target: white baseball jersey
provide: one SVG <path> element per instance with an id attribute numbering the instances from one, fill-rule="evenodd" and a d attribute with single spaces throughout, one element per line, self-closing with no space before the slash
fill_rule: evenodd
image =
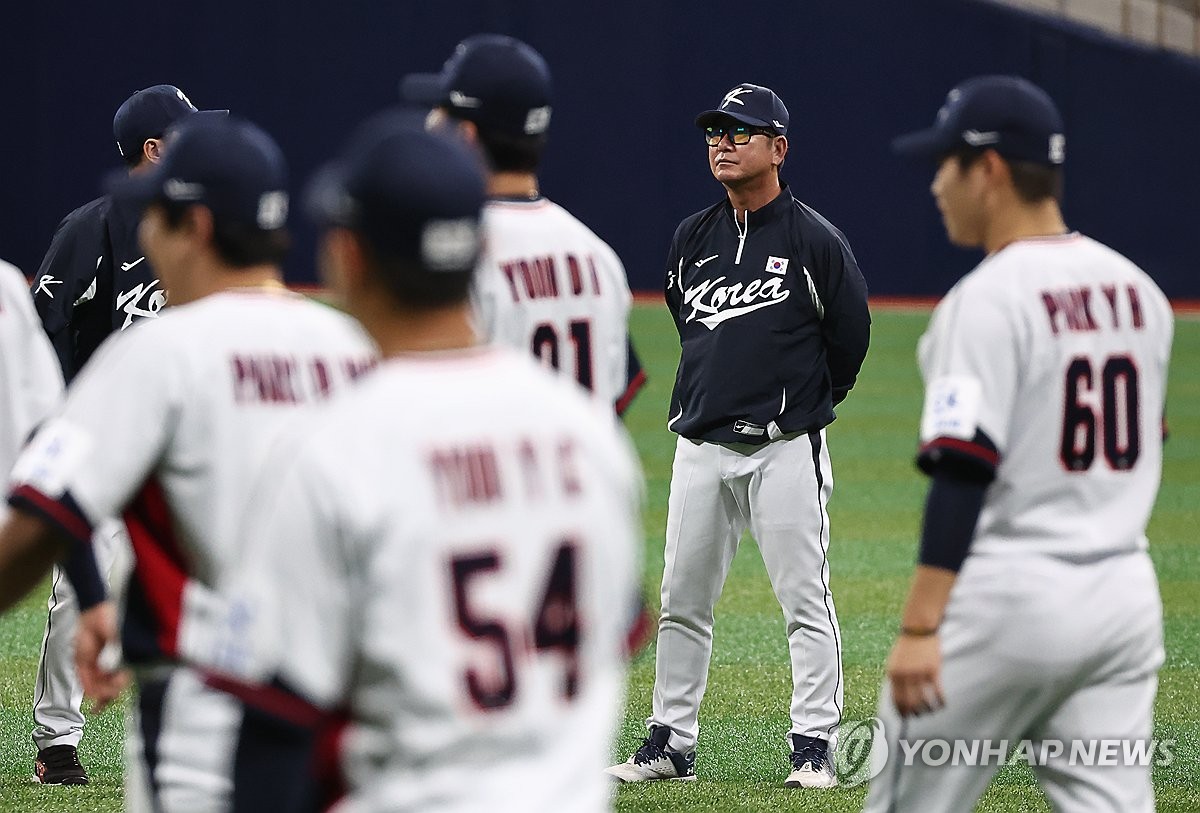
<path id="1" fill-rule="evenodd" d="M 901 721 L 885 679 L 878 713 L 887 742 L 888 762 L 872 781 L 865 809 L 871 813 L 971 809 L 1011 750 L 1021 741 L 1037 743 L 1032 769 L 1055 811 L 1153 811 L 1150 762 L 1128 759 L 1097 763 L 1085 755 L 1099 741 L 1120 742 L 1123 749 L 1150 740 L 1158 670 L 1163 661 L 1161 605 L 1153 565 L 1145 550 L 1145 530 L 1160 478 L 1164 395 L 1173 326 L 1169 304 L 1150 278 L 1121 255 L 1081 234 L 1018 241 L 994 253 L 958 283 L 938 306 L 918 351 L 927 393 L 921 429 L 922 455 L 959 454 L 994 470 L 967 559 L 959 572 L 939 629 L 944 708 Z M 953 761 L 922 758 L 920 742 L 952 743 Z"/>
<path id="2" fill-rule="evenodd" d="M 4 383 L 0 391 L 0 472 L 8 473 L 33 427 L 58 404 L 62 396 L 63 380 L 54 352 L 35 312 L 25 279 L 18 269 L 0 260 L 0 382 Z M 7 509 L 0 507 L 0 516 Z"/>
<path id="3" fill-rule="evenodd" d="M 488 201 L 483 214 L 485 248 L 478 265 L 472 296 L 478 329 L 483 338 L 528 352 L 593 392 L 596 400 L 612 407 L 625 393 L 628 382 L 627 333 L 631 296 L 623 265 L 610 247 L 567 211 L 546 198 L 524 201 L 497 199 Z"/>
<path id="4" fill-rule="evenodd" d="M 1160 481 L 1164 398 L 1173 327 L 1170 304 L 1152 280 L 1125 257 L 1083 235 L 1072 235 L 1019 241 L 992 255 L 954 287 L 935 310 L 929 330 L 919 343 L 919 359 L 927 390 L 920 434 L 925 452 L 939 447 L 969 454 L 996 468 L 971 548 L 973 553 L 1027 552 L 1090 556 L 1146 547 L 1144 532 Z"/>
<path id="5" fill-rule="evenodd" d="M 334 310 L 287 291 L 260 289 L 228 290 L 170 310 L 135 330 L 111 335 L 74 380 L 63 410 L 43 426 L 13 469 L 12 499 L 57 524 L 78 542 L 86 543 L 92 526 L 104 517 L 124 514 L 135 560 L 126 600 L 122 635 L 125 660 L 139 669 L 139 694 L 130 719 L 126 752 L 142 756 L 127 765 L 126 810 L 166 813 L 223 810 L 231 788 L 232 761 L 239 714 L 233 699 L 209 689 L 188 669 L 159 670 L 158 665 L 192 660 L 211 651 L 211 640 L 224 618 L 213 588 L 245 541 L 237 535 L 252 480 L 260 470 L 269 444 L 296 414 L 312 409 L 374 364 L 375 348 L 354 320 Z"/>
<path id="6" fill-rule="evenodd" d="M 241 543 L 236 533 L 251 478 L 257 474 L 267 445 L 293 413 L 317 403 L 373 364 L 374 347 L 353 319 L 286 290 L 244 289 L 219 293 L 177 308 L 137 330 L 113 335 L 75 381 L 62 412 L 44 425 L 13 471 L 14 494 L 53 519 L 82 541 L 101 518 L 125 514 L 137 560 L 131 593 L 145 593 L 152 618 L 143 619 L 156 636 L 145 652 L 128 640 L 125 654 L 135 660 L 177 656 L 187 649 L 188 638 L 204 635 L 204 588 L 213 586 Z"/>
<path id="7" fill-rule="evenodd" d="M 268 670 L 305 699 L 325 709 L 348 708 L 349 728 L 339 760 L 350 794 L 340 811 L 608 810 L 610 789 L 602 773 L 622 709 L 625 640 L 639 593 L 640 477 L 633 451 L 610 408 L 601 409 L 515 351 L 486 346 L 455 352 L 417 354 L 391 359 L 280 451 L 243 537 L 256 543 L 235 584 L 234 636 L 221 667 L 245 675 L 250 652 L 279 665 Z M 245 641 L 246 618 L 266 618 L 257 640 Z"/>

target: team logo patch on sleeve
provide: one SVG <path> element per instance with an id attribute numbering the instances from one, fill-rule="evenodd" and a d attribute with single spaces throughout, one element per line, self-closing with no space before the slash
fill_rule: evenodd
<path id="1" fill-rule="evenodd" d="M 971 440 L 977 432 L 981 405 L 982 388 L 979 379 L 969 376 L 945 376 L 933 380 L 927 389 L 919 437 L 923 443 L 938 437 L 948 437 L 966 440 Z"/>
<path id="2" fill-rule="evenodd" d="M 93 446 L 91 438 L 83 429 L 63 419 L 54 419 L 43 426 L 26 447 L 14 466 L 10 478 L 10 483 L 14 485 L 23 484 L 31 486 L 49 498 L 56 499 L 62 497 L 71 478 L 86 459 Z"/>
<path id="3" fill-rule="evenodd" d="M 776 274 L 782 275 L 786 273 L 787 267 L 789 262 L 788 258 L 769 256 L 766 262 L 765 271 Z"/>

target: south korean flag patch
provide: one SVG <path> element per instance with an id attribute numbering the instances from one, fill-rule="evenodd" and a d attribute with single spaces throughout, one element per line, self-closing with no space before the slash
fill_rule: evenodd
<path id="1" fill-rule="evenodd" d="M 765 271 L 772 274 L 785 275 L 789 261 L 788 258 L 769 256 L 766 262 Z"/>

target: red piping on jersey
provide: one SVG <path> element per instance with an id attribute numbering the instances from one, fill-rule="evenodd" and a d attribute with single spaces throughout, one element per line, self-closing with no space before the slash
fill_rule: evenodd
<path id="1" fill-rule="evenodd" d="M 943 437 L 938 437 L 922 445 L 919 450 L 919 456 L 934 448 L 948 448 L 978 458 L 993 468 L 998 466 L 1000 458 L 998 452 L 976 443 L 955 438 Z"/>
<path id="2" fill-rule="evenodd" d="M 322 811 L 332 811 L 348 793 L 349 787 L 346 776 L 342 769 L 342 755 L 345 749 L 345 741 L 350 722 L 349 712 L 343 711 L 327 718 L 318 735 L 313 762 L 313 768 L 318 789 L 318 798 Z"/>
<path id="3" fill-rule="evenodd" d="M 1028 242 L 1051 243 L 1064 243 L 1073 241 L 1082 238 L 1082 235 L 1076 231 L 1055 235 L 1038 235 L 1019 238 L 1012 243 Z"/>
<path id="4" fill-rule="evenodd" d="M 623 415 L 628 408 L 633 399 L 646 383 L 647 378 L 644 370 L 639 370 L 629 384 L 624 392 L 617 401 L 615 408 L 618 416 Z"/>
<path id="5" fill-rule="evenodd" d="M 1012 246 L 1024 243 L 1036 243 L 1045 245 L 1066 244 L 1082 238 L 1080 232 L 1070 232 L 1065 234 L 1053 235 L 1035 235 L 1016 238 L 1009 241 L 989 252 L 987 256 L 992 257 Z"/>
<path id="6" fill-rule="evenodd" d="M 227 693 L 243 701 L 246 705 L 301 728 L 314 728 L 329 716 L 327 712 L 295 694 L 277 687 L 246 682 L 215 671 L 203 670 L 204 683 L 211 688 Z"/>
<path id="7" fill-rule="evenodd" d="M 478 344 L 466 347 L 429 351 L 408 351 L 400 352 L 384 357 L 381 361 L 386 364 L 394 362 L 417 362 L 425 364 L 474 362 L 487 359 L 500 351 L 496 345 L 484 344 Z"/>
<path id="8" fill-rule="evenodd" d="M 81 515 L 62 503 L 51 498 L 29 485 L 21 485 L 13 490 L 11 496 L 28 501 L 32 506 L 43 513 L 69 535 L 78 541 L 90 545 L 92 525 Z"/>
<path id="9" fill-rule="evenodd" d="M 301 728 L 316 731 L 311 767 L 317 789 L 319 809 L 325 811 L 333 810 L 348 791 L 348 783 L 342 769 L 342 756 L 345 746 L 345 738 L 350 722 L 349 712 L 343 710 L 328 712 L 281 687 L 249 683 L 217 672 L 202 670 L 205 686 L 234 696 L 250 707 Z"/>
<path id="10" fill-rule="evenodd" d="M 133 577 L 138 583 L 150 607 L 157 636 L 157 643 L 164 654 L 174 657 L 177 653 L 178 638 L 184 590 L 188 581 L 188 575 L 181 549 L 175 536 L 170 509 L 162 489 L 157 480 L 149 479 L 130 504 L 123 517 L 127 526 L 135 558 Z"/>

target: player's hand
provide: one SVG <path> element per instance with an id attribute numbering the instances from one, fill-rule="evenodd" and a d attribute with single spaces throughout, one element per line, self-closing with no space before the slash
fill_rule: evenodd
<path id="1" fill-rule="evenodd" d="M 945 703 L 940 677 L 941 656 L 940 651 L 940 640 L 937 634 L 918 636 L 902 634 L 896 641 L 887 664 L 887 672 L 891 687 L 894 704 L 902 717 L 914 716 L 939 710 Z"/>
<path id="2" fill-rule="evenodd" d="M 85 695 L 92 699 L 92 711 L 97 714 L 113 702 L 132 681 L 128 671 L 120 668 L 118 650 L 117 611 L 111 600 L 96 605 L 80 615 L 76 637 L 76 664 Z"/>

